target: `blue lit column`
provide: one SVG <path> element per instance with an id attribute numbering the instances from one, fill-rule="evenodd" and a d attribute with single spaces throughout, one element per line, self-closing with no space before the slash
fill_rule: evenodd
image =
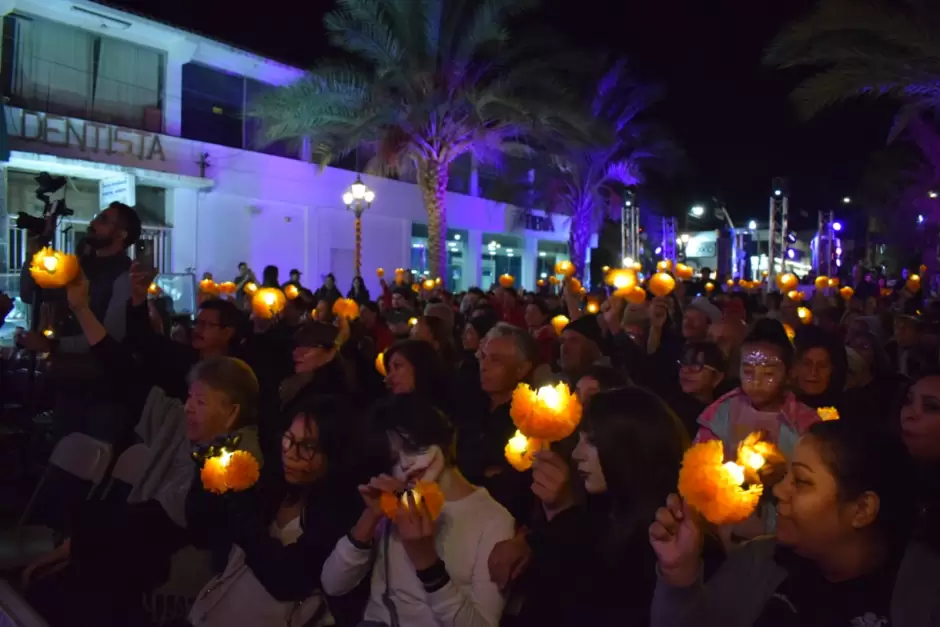
<path id="1" fill-rule="evenodd" d="M 482 230 L 476 230 L 472 229 L 468 231 L 466 246 L 466 258 L 464 271 L 466 279 L 467 287 L 475 287 L 480 286 L 481 280 L 481 259 L 483 247 L 483 234 Z"/>
<path id="2" fill-rule="evenodd" d="M 535 237 L 524 235 L 523 240 L 523 247 L 521 269 L 521 276 L 518 283 L 521 288 L 532 291 L 535 291 L 537 277 L 538 241 Z"/>

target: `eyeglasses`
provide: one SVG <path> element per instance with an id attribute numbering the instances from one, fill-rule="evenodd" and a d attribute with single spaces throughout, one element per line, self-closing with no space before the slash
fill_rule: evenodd
<path id="1" fill-rule="evenodd" d="M 193 324 L 194 328 L 202 329 L 207 328 L 220 328 L 223 326 L 217 323 L 206 320 L 201 320 L 197 319 Z"/>
<path id="2" fill-rule="evenodd" d="M 696 374 L 700 372 L 704 369 L 712 370 L 714 373 L 719 371 L 715 368 L 706 364 L 694 363 L 690 363 L 680 360 L 677 363 L 679 368 L 687 371 L 691 373 Z"/>
<path id="3" fill-rule="evenodd" d="M 286 432 L 282 437 L 282 453 L 289 454 L 292 448 L 296 450 L 296 456 L 303 461 L 312 461 L 321 451 L 317 443 L 309 440 L 305 440 L 297 441 L 290 432 Z"/>

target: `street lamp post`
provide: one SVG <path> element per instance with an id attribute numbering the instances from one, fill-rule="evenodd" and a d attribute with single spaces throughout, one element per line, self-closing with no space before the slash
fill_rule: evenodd
<path id="1" fill-rule="evenodd" d="M 362 182 L 361 176 L 357 175 L 356 179 L 344 193 L 342 199 L 348 210 L 352 211 L 355 217 L 355 245 L 354 254 L 355 276 L 361 276 L 362 244 L 361 223 L 363 214 L 371 205 L 375 198 L 375 193 Z"/>

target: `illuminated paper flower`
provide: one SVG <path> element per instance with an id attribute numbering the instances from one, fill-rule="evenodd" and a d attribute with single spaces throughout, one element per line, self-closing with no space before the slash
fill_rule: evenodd
<path id="1" fill-rule="evenodd" d="M 417 324 L 418 320 L 416 317 L 413 317 L 408 320 L 408 326 L 413 327 Z"/>
<path id="2" fill-rule="evenodd" d="M 907 280 L 905 284 L 906 289 L 912 292 L 916 292 L 920 290 L 921 285 L 921 281 L 920 276 L 916 274 L 912 274 Z"/>
<path id="3" fill-rule="evenodd" d="M 799 307 L 797 310 L 797 315 L 803 324 L 811 324 L 813 320 L 813 316 L 812 312 L 809 308 L 805 307 Z"/>
<path id="4" fill-rule="evenodd" d="M 504 288 L 509 288 L 513 287 L 515 280 L 513 276 L 509 274 L 504 274 L 499 277 L 499 285 Z"/>
<path id="5" fill-rule="evenodd" d="M 339 298 L 334 303 L 332 309 L 332 314 L 345 318 L 349 320 L 353 320 L 358 318 L 360 312 L 358 304 L 355 300 L 347 298 Z"/>
<path id="6" fill-rule="evenodd" d="M 801 291 L 793 290 L 787 293 L 787 297 L 791 300 L 795 302 L 802 302 L 805 298 L 805 293 Z"/>
<path id="7" fill-rule="evenodd" d="M 554 286 L 555 285 L 557 285 L 559 281 L 558 281 L 557 277 L 553 276 L 549 276 L 548 279 L 549 283 Z"/>
<path id="8" fill-rule="evenodd" d="M 162 293 L 162 289 L 155 283 L 151 283 L 148 288 L 148 294 L 152 296 L 158 296 Z"/>
<path id="9" fill-rule="evenodd" d="M 744 468 L 747 482 L 751 484 L 760 482 L 759 472 L 768 462 L 779 463 L 785 459 L 774 443 L 763 440 L 761 432 L 755 432 L 748 435 L 738 446 L 736 463 Z"/>
<path id="10" fill-rule="evenodd" d="M 704 287 L 705 287 L 705 292 L 709 294 L 713 291 L 715 287 L 714 283 L 710 282 L 707 282 Z"/>
<path id="11" fill-rule="evenodd" d="M 380 497 L 380 506 L 383 512 L 390 519 L 394 519 L 397 515 L 400 508 L 407 508 L 409 504 L 407 496 L 410 491 L 416 505 L 420 506 L 424 502 L 433 520 L 438 519 L 444 504 L 444 496 L 436 482 L 417 481 L 413 489 L 403 494 L 382 493 Z"/>
<path id="12" fill-rule="evenodd" d="M 423 281 L 422 286 L 426 291 L 430 291 L 434 289 L 435 287 L 435 283 L 433 279 L 427 279 Z"/>
<path id="13" fill-rule="evenodd" d="M 258 285 L 253 282 L 247 282 L 243 287 L 244 293 L 248 296 L 253 296 L 258 290 Z"/>
<path id="14" fill-rule="evenodd" d="M 292 300 L 296 299 L 299 295 L 299 290 L 296 285 L 292 284 L 288 284 L 284 289 L 284 293 L 287 299 Z"/>
<path id="15" fill-rule="evenodd" d="M 204 294 L 214 296 L 220 294 L 219 286 L 211 279 L 203 279 L 200 283 L 200 292 Z"/>
<path id="16" fill-rule="evenodd" d="M 387 370 L 385 364 L 385 356 L 384 352 L 377 355 L 375 361 L 375 366 L 378 373 L 383 377 L 387 377 Z"/>
<path id="17" fill-rule="evenodd" d="M 584 289 L 579 279 L 575 277 L 568 277 L 567 282 L 568 288 L 574 293 L 578 294 L 583 293 Z"/>
<path id="18" fill-rule="evenodd" d="M 208 458 L 200 472 L 200 477 L 205 490 L 218 494 L 222 494 L 230 490 L 235 491 L 244 491 L 256 484 L 260 476 L 260 465 L 257 459 L 250 453 L 246 451 L 236 451 L 232 452 L 223 450 L 221 454 Z"/>
<path id="19" fill-rule="evenodd" d="M 586 306 L 586 311 L 590 314 L 597 314 L 599 311 L 599 306 L 597 302 L 591 299 Z"/>
<path id="20" fill-rule="evenodd" d="M 629 303 L 636 304 L 643 304 L 646 300 L 646 292 L 642 287 L 636 286 L 624 297 Z"/>
<path id="21" fill-rule="evenodd" d="M 816 290 L 823 290 L 829 287 L 830 283 L 829 277 L 825 276 L 820 276 L 815 279 L 814 283 Z"/>
<path id="22" fill-rule="evenodd" d="M 412 291 L 416 294 L 420 292 L 421 286 L 417 283 L 412 283 L 411 286 Z"/>
<path id="23" fill-rule="evenodd" d="M 886 298 L 892 296 L 893 292 L 892 288 L 882 288 L 881 287 L 880 292 L 881 297 Z"/>
<path id="24" fill-rule="evenodd" d="M 819 417 L 822 421 L 835 421 L 841 419 L 838 410 L 834 407 L 821 407 L 817 409 L 817 413 Z"/>
<path id="25" fill-rule="evenodd" d="M 237 287 L 234 282 L 227 281 L 222 283 L 218 285 L 218 290 L 220 294 L 229 295 L 235 294 Z"/>
<path id="26" fill-rule="evenodd" d="M 53 329 L 49 328 L 43 331 L 43 335 L 48 338 L 52 340 L 55 336 L 55 333 Z"/>
<path id="27" fill-rule="evenodd" d="M 527 470 L 532 466 L 534 453 L 541 449 L 543 443 L 538 440 L 527 438 L 522 432 L 517 430 L 514 436 L 510 438 L 504 449 L 504 454 L 506 459 L 515 470 L 522 472 Z"/>
<path id="28" fill-rule="evenodd" d="M 672 261 L 667 259 L 663 259 L 657 263 L 656 268 L 658 272 L 668 272 L 672 270 Z"/>
<path id="29" fill-rule="evenodd" d="M 252 312 L 257 318 L 264 319 L 269 319 L 279 314 L 284 308 L 286 304 L 286 297 L 280 289 L 274 288 L 261 288 L 256 291 L 252 298 Z"/>
<path id="30" fill-rule="evenodd" d="M 726 282 L 727 287 L 731 288 L 734 287 L 735 283 L 736 282 L 732 279 L 727 279 Z"/>
<path id="31" fill-rule="evenodd" d="M 399 285 L 403 283 L 404 279 L 405 270 L 402 268 L 397 268 L 395 271 L 395 283 Z"/>
<path id="32" fill-rule="evenodd" d="M 80 271 L 79 262 L 77 256 L 56 251 L 48 247 L 44 247 L 33 256 L 29 269 L 30 274 L 37 285 L 42 288 L 62 288 L 77 277 Z"/>
<path id="33" fill-rule="evenodd" d="M 648 286 L 649 291 L 654 294 L 654 296 L 662 298 L 668 296 L 674 289 L 676 285 L 675 277 L 665 272 L 660 272 L 655 274 L 650 278 Z"/>
<path id="34" fill-rule="evenodd" d="M 691 267 L 681 263 L 677 263 L 675 269 L 675 275 L 681 280 L 688 280 L 692 279 L 694 275 L 694 271 Z"/>
<path id="35" fill-rule="evenodd" d="M 376 273 L 378 278 L 383 278 L 385 274 L 384 268 L 380 267 L 376 269 Z"/>
<path id="36" fill-rule="evenodd" d="M 746 519 L 755 511 L 763 491 L 763 486 L 759 484 L 744 488 L 746 468 L 733 461 L 725 462 L 723 443 L 719 440 L 712 440 L 693 445 L 685 453 L 679 475 L 679 492 L 689 505 L 698 511 L 710 522 L 717 525 L 723 525 L 737 523 Z"/>
<path id="37" fill-rule="evenodd" d="M 544 287 L 546 283 L 545 280 L 541 279 L 538 279 L 536 285 L 537 283 L 537 287 Z"/>
<path id="38" fill-rule="evenodd" d="M 797 288 L 798 284 L 798 279 L 793 273 L 783 273 L 776 276 L 776 282 L 779 292 L 786 293 Z"/>
<path id="39" fill-rule="evenodd" d="M 513 392 L 510 409 L 510 415 L 516 427 L 527 437 L 549 442 L 554 442 L 564 439 L 574 432 L 581 419 L 582 407 L 577 397 L 572 394 L 565 383 L 559 383 L 555 386 L 543 386 L 536 391 L 524 383 L 520 383 Z"/>
<path id="40" fill-rule="evenodd" d="M 561 334 L 565 327 L 569 324 L 570 320 L 566 316 L 562 315 L 558 315 L 552 318 L 551 323 L 557 334 L 561 335 Z"/>
<path id="41" fill-rule="evenodd" d="M 786 334 L 789 340 L 793 342 L 795 338 L 795 331 L 793 327 L 788 324 L 784 324 L 783 326 Z"/>
<path id="42" fill-rule="evenodd" d="M 627 269 L 615 269 L 607 273 L 605 279 L 608 284 L 614 288 L 614 295 L 620 297 L 625 297 L 637 284 L 637 279 L 633 270 Z"/>
<path id="43" fill-rule="evenodd" d="M 838 287 L 840 284 L 840 279 L 837 277 L 833 277 L 828 280 L 829 287 Z"/>
<path id="44" fill-rule="evenodd" d="M 854 288 L 847 286 L 841 288 L 839 292 L 841 297 L 846 301 L 849 301 L 854 295 Z"/>
<path id="45" fill-rule="evenodd" d="M 575 270 L 574 265 L 570 261 L 564 260 L 556 263 L 554 270 L 556 275 L 562 275 L 566 277 L 570 277 L 574 274 Z"/>
<path id="46" fill-rule="evenodd" d="M 611 267 L 606 265 L 602 267 L 602 271 L 605 273 L 609 272 Z"/>
<path id="47" fill-rule="evenodd" d="M 635 262 L 633 265 L 633 270 L 638 272 L 642 270 L 643 267 L 641 262 Z"/>

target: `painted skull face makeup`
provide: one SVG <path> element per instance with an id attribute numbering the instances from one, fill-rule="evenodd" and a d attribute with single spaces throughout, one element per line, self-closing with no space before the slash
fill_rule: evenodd
<path id="1" fill-rule="evenodd" d="M 439 478 L 444 469 L 444 453 L 436 444 L 420 450 L 409 450 L 400 436 L 396 434 L 389 434 L 390 442 L 392 451 L 396 458 L 392 473 L 395 478 L 410 485 L 418 481 L 436 482 Z"/>
<path id="2" fill-rule="evenodd" d="M 778 355 L 759 347 L 747 348 L 742 354 L 741 359 L 741 365 L 756 366 L 782 366 L 783 362 Z"/>

